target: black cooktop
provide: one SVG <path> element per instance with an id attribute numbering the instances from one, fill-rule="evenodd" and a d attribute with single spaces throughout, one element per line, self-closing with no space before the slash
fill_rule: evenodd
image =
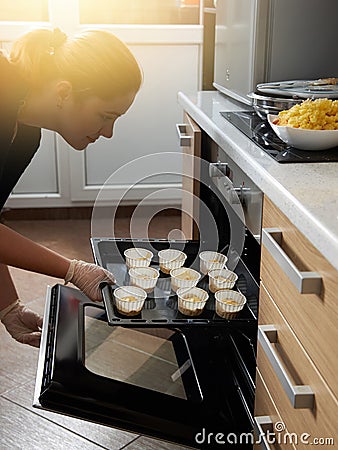
<path id="1" fill-rule="evenodd" d="M 241 131 L 257 145 L 279 163 L 289 163 L 338 162 L 338 147 L 323 151 L 306 151 L 297 149 L 288 145 L 279 139 L 270 126 L 267 120 L 262 119 L 253 111 L 249 111 L 221 112 L 221 115 Z"/>

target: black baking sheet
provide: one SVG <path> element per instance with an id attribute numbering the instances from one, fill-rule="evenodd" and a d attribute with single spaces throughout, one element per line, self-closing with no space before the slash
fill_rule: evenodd
<path id="1" fill-rule="evenodd" d="M 131 317 L 124 316 L 115 309 L 113 292 L 116 287 L 123 285 L 130 285 L 128 271 L 123 254 L 126 249 L 132 247 L 140 247 L 150 249 L 154 255 L 150 266 L 159 269 L 158 251 L 168 248 L 174 248 L 183 251 L 188 255 L 184 266 L 193 268 L 199 272 L 199 262 L 198 253 L 206 249 L 201 248 L 199 241 L 174 241 L 141 239 L 137 240 L 105 238 L 92 238 L 91 243 L 96 262 L 113 273 L 116 279 L 116 285 L 103 287 L 102 291 L 109 325 L 135 326 L 151 326 L 188 324 L 217 325 L 227 322 L 242 320 L 247 321 L 256 320 L 250 305 L 250 300 L 253 305 L 257 304 L 257 299 L 250 299 L 250 291 L 242 293 L 247 296 L 248 302 L 239 314 L 232 319 L 224 319 L 215 314 L 215 301 L 214 294 L 209 291 L 208 284 L 208 276 L 202 276 L 197 286 L 209 292 L 209 298 L 201 315 L 194 317 L 185 316 L 179 312 L 177 305 L 177 295 L 170 289 L 170 276 L 161 272 L 154 291 L 148 294 L 143 309 L 139 315 Z M 242 287 L 251 284 L 245 282 L 246 274 L 241 273 L 241 263 L 235 270 L 239 276 L 239 283 Z M 237 285 L 233 288 L 239 290 Z"/>

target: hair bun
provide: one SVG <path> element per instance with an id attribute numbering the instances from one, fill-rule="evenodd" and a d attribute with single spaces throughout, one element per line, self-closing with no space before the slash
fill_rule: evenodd
<path id="1" fill-rule="evenodd" d="M 59 48 L 65 43 L 67 39 L 67 35 L 62 31 L 58 28 L 54 28 L 51 33 L 50 46 L 53 51 Z"/>

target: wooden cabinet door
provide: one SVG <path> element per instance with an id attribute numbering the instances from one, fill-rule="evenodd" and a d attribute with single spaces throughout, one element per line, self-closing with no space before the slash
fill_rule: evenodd
<path id="1" fill-rule="evenodd" d="M 198 239 L 199 234 L 197 225 L 199 216 L 199 198 L 200 186 L 199 182 L 200 178 L 200 168 L 199 159 L 201 155 L 201 131 L 197 124 L 185 113 L 183 125 L 178 125 L 182 149 L 182 218 L 181 227 L 186 239 Z"/>

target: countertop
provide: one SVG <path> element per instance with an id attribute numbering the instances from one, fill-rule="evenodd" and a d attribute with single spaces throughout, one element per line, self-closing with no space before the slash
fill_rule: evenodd
<path id="1" fill-rule="evenodd" d="M 338 163 L 313 163 L 279 164 L 221 116 L 220 111 L 243 110 L 247 107 L 216 91 L 201 91 L 193 94 L 178 92 L 178 103 L 192 118 L 242 169 L 253 181 L 280 209 L 290 220 L 312 243 L 338 271 Z"/>

